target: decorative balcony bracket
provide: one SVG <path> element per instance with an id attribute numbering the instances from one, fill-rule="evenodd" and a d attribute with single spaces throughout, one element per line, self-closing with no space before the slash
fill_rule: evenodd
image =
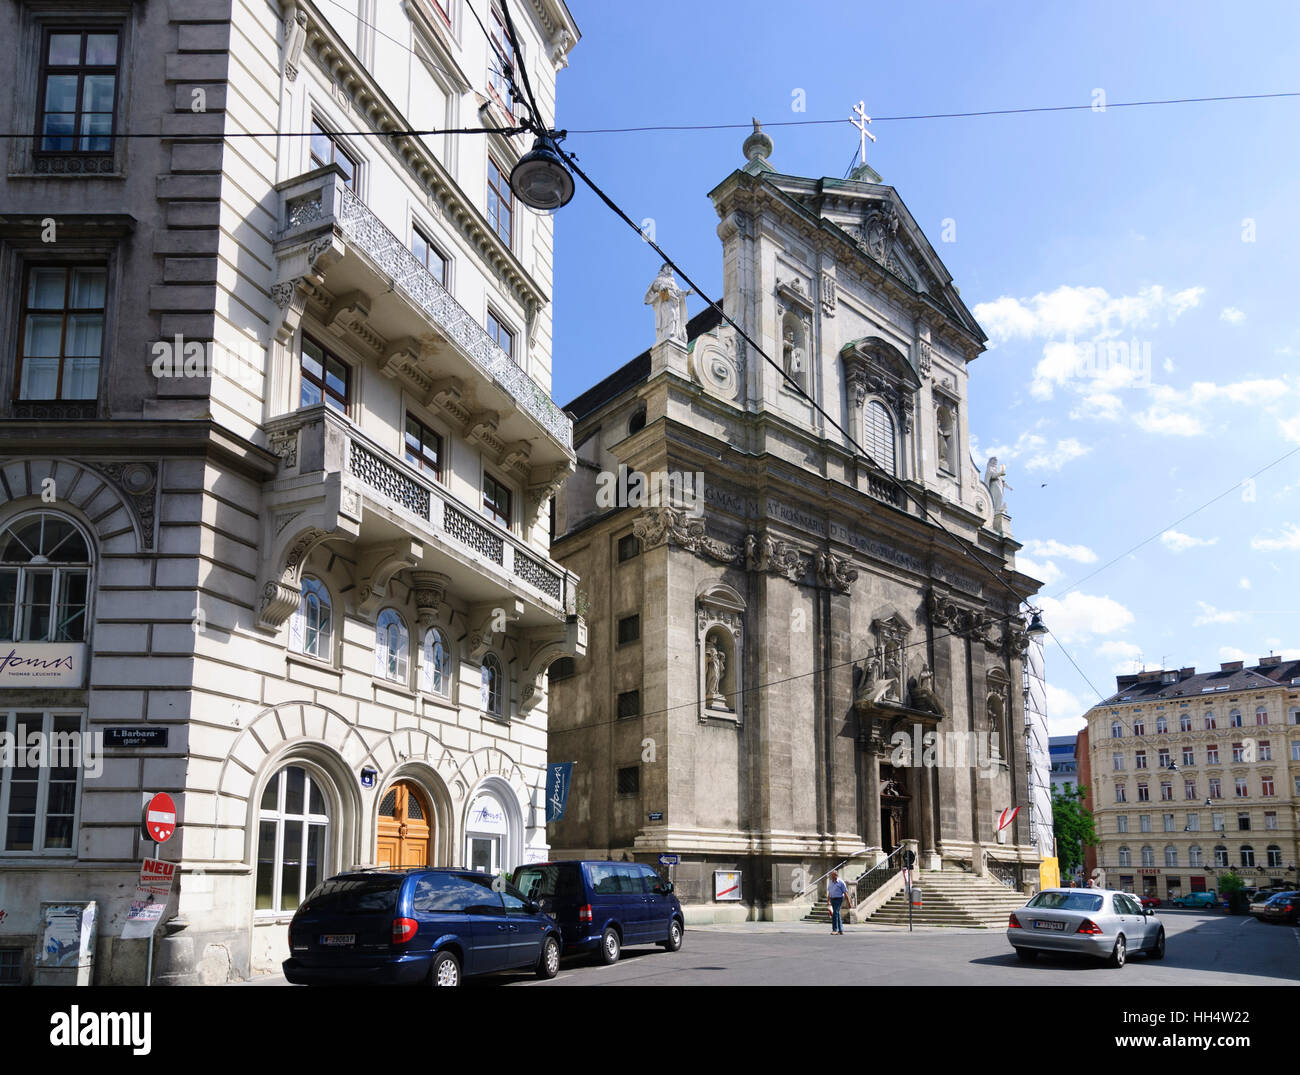
<path id="1" fill-rule="evenodd" d="M 272 298 L 281 314 L 279 323 L 275 329 L 275 337 L 286 347 L 294 337 L 306 308 L 309 296 L 319 289 L 329 268 L 344 256 L 346 248 L 342 239 L 331 231 L 319 237 L 304 249 L 300 249 L 279 262 L 279 279 L 271 288 Z"/>
<path id="2" fill-rule="evenodd" d="M 584 621 L 574 615 L 564 624 L 529 629 L 523 632 L 521 641 L 525 644 L 528 658 L 522 674 L 519 712 L 526 715 L 539 704 L 543 695 L 543 680 L 547 670 L 555 660 L 568 656 L 584 656 L 586 651 L 587 629 Z"/>
<path id="3" fill-rule="evenodd" d="M 469 611 L 468 621 L 470 625 L 467 641 L 467 656 L 470 661 L 479 662 L 491 648 L 505 637 L 509 624 L 520 619 L 524 611 L 523 602 L 513 598 L 508 604 L 479 605 Z"/>
<path id="4" fill-rule="evenodd" d="M 258 627 L 272 631 L 278 630 L 299 604 L 303 568 L 311 551 L 324 541 L 337 538 L 354 540 L 360 533 L 360 520 L 350 517 L 340 510 L 344 491 L 340 475 L 330 475 L 323 484 L 316 482 L 297 491 L 307 496 L 296 497 L 291 493 L 272 505 L 265 520 L 261 574 L 263 580 L 258 620 Z"/>
<path id="5" fill-rule="evenodd" d="M 359 557 L 357 570 L 358 588 L 356 594 L 356 607 L 358 615 L 366 619 L 375 615 L 384 601 L 389 595 L 389 584 L 398 571 L 418 567 L 423 555 L 423 544 L 417 540 L 407 538 L 394 541 L 358 548 Z"/>
<path id="6" fill-rule="evenodd" d="M 452 582 L 450 576 L 438 572 L 426 571 L 412 571 L 412 577 L 414 602 L 417 610 L 417 620 L 422 630 L 437 625 L 446 625 L 450 619 L 450 607 L 446 600 L 446 593 Z"/>

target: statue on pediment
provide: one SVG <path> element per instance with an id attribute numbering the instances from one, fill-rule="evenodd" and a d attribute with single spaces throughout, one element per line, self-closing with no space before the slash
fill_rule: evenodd
<path id="1" fill-rule="evenodd" d="M 942 717 L 946 715 L 941 702 L 934 688 L 933 675 L 928 665 L 923 663 L 917 676 L 910 686 L 908 703 L 910 708 L 920 712 L 929 713 Z"/>
<path id="2" fill-rule="evenodd" d="M 648 289 L 644 300 L 646 305 L 651 305 L 655 314 L 655 345 L 669 340 L 686 345 L 686 299 L 694 291 L 684 290 L 677 285 L 671 268 L 665 263 Z"/>
<path id="3" fill-rule="evenodd" d="M 1005 492 L 1012 488 L 1006 481 L 1006 466 L 999 464 L 997 457 L 989 457 L 986 467 L 983 481 L 989 491 L 991 506 L 991 512 L 994 519 L 1001 515 L 1007 514 L 1005 500 Z"/>

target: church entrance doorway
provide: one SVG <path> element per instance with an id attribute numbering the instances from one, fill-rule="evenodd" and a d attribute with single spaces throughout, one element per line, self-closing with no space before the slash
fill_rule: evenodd
<path id="1" fill-rule="evenodd" d="M 902 773 L 887 765 L 881 768 L 881 832 L 882 847 L 888 854 L 897 849 L 908 836 L 909 832 L 908 818 L 910 798 L 906 791 Z"/>

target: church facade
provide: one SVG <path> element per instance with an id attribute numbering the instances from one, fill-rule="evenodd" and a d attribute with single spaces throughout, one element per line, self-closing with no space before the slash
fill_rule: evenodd
<path id="1" fill-rule="evenodd" d="M 550 762 L 576 761 L 566 815 L 547 829 L 552 856 L 658 859 L 673 854 L 676 889 L 694 921 L 794 916 L 803 887 L 840 861 L 851 878 L 899 847 L 916 849 L 922 867 L 1010 868 L 1030 877 L 1039 860 L 1025 810 L 999 832 L 999 818 L 1029 800 L 1024 724 L 1025 625 L 1019 609 L 1039 584 L 1016 570 L 1002 468 L 992 459 L 983 477 L 970 459 L 966 395 L 970 368 L 986 341 L 939 258 L 895 191 L 864 163 L 848 181 L 780 175 L 768 161 L 773 144 L 757 125 L 744 147 L 747 162 L 712 191 L 724 264 L 724 308 L 771 359 L 759 354 L 711 309 L 686 321 L 684 292 L 665 267 L 644 299 L 655 311 L 655 345 L 572 402 L 578 468 L 557 497 L 552 555 L 584 581 L 587 654 L 550 666 Z M 824 415 L 852 434 L 856 450 Z"/>

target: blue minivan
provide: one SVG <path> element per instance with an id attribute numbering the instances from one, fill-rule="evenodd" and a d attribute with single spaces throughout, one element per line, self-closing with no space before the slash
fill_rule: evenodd
<path id="1" fill-rule="evenodd" d="M 681 949 L 684 932 L 684 915 L 670 883 L 663 880 L 649 865 L 603 861 L 559 861 L 518 866 L 513 875 L 514 886 L 528 899 L 534 901 L 562 930 L 564 954 L 595 952 L 604 964 L 616 963 L 624 946 L 654 943 L 673 953 Z"/>
<path id="2" fill-rule="evenodd" d="M 520 968 L 533 969 L 540 978 L 552 978 L 558 973 L 563 941 L 557 924 L 514 887 L 482 873 L 448 869 L 408 868 L 358 871 L 335 875 L 313 890 L 295 914 L 289 926 L 290 958 L 283 963 L 284 976 L 292 984 L 421 984 L 456 987 L 468 976 Z"/>

